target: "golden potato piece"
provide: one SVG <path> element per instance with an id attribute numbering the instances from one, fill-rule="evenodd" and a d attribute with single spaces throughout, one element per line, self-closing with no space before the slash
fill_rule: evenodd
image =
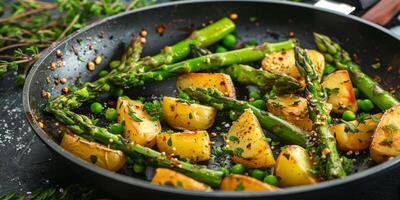
<path id="1" fill-rule="evenodd" d="M 258 191 L 274 191 L 279 190 L 279 188 L 260 181 L 254 178 L 247 176 L 235 174 L 228 176 L 224 178 L 220 186 L 220 190 L 225 191 L 243 191 L 247 192 Z"/>
<path id="2" fill-rule="evenodd" d="M 266 55 L 262 62 L 262 68 L 267 71 L 284 73 L 294 78 L 299 81 L 303 89 L 305 86 L 305 81 L 303 76 L 299 72 L 295 64 L 295 58 L 293 50 L 277 52 Z M 323 55 L 317 51 L 313 50 L 307 50 L 307 54 L 308 53 L 320 78 L 321 78 L 324 70 L 325 61 Z"/>
<path id="3" fill-rule="evenodd" d="M 210 143 L 210 139 L 208 133 L 205 131 L 186 131 L 188 132 L 174 133 L 162 133 L 157 136 L 157 146 L 160 152 L 164 152 L 168 155 L 174 154 L 181 158 L 185 158 L 190 160 L 194 162 L 203 161 L 209 160 L 211 152 Z"/>
<path id="4" fill-rule="evenodd" d="M 370 148 L 370 154 L 372 159 L 376 162 L 380 163 L 385 161 L 390 158 L 400 155 L 400 104 L 397 104 L 390 109 L 385 112 L 382 117 L 375 131 Z"/>
<path id="5" fill-rule="evenodd" d="M 212 191 L 212 189 L 208 186 L 193 179 L 184 175 L 169 169 L 163 168 L 158 168 L 152 180 L 152 184 L 159 185 L 165 185 L 183 189 L 187 190 L 206 191 Z"/>
<path id="6" fill-rule="evenodd" d="M 112 171 L 117 171 L 121 169 L 124 165 L 127 159 L 123 152 L 116 150 L 111 149 L 97 143 L 88 141 L 88 140 L 69 134 L 64 134 L 64 135 L 60 144 L 61 147 L 78 157 L 86 161 L 94 164 L 105 169 Z"/>
<path id="7" fill-rule="evenodd" d="M 150 147 L 154 146 L 156 141 L 156 137 L 161 131 L 161 126 L 159 120 L 155 121 L 152 121 L 150 116 L 143 110 L 143 105 L 140 101 L 132 100 L 128 98 L 123 97 L 119 97 L 117 102 L 118 122 L 125 124 L 124 134 L 123 134 L 125 138 L 138 144 Z"/>
<path id="8" fill-rule="evenodd" d="M 233 151 L 234 155 L 231 159 L 236 163 L 241 163 L 247 167 L 254 168 L 263 168 L 273 166 L 275 162 L 271 149 L 267 141 L 263 131 L 256 117 L 250 109 L 246 109 L 242 115 L 233 123 L 226 137 L 227 141 L 227 148 Z"/>
<path id="9" fill-rule="evenodd" d="M 300 146 L 294 145 L 290 145 L 283 150 L 278 157 L 275 168 L 275 175 L 281 178 L 280 182 L 280 186 L 286 187 L 289 186 L 297 186 L 302 185 L 313 184 L 317 183 L 317 178 L 309 171 L 312 167 L 312 163 L 306 150 Z"/>
<path id="10" fill-rule="evenodd" d="M 228 97 L 235 98 L 236 96 L 235 88 L 233 84 L 233 82 L 230 76 L 226 74 L 222 73 L 188 73 L 182 75 L 177 78 L 176 85 L 179 90 L 183 90 L 183 89 L 191 87 L 196 88 L 212 88 L 218 90 Z"/>
<path id="11" fill-rule="evenodd" d="M 348 73 L 347 70 L 340 70 L 332 73 L 327 76 L 324 81 L 322 85 L 326 89 L 329 96 L 327 102 L 333 105 L 333 109 L 331 110 L 335 113 L 340 114 L 347 110 L 350 110 L 357 113 L 357 105 L 356 98 L 354 93 L 353 86 Z"/>
<path id="12" fill-rule="evenodd" d="M 335 137 L 337 142 L 337 146 L 340 150 L 345 151 L 360 151 L 366 149 L 370 146 L 372 140 L 372 136 L 377 126 L 378 122 L 375 122 L 369 115 L 363 123 L 356 120 L 347 123 L 352 123 L 357 130 L 354 134 L 348 126 L 343 123 L 338 124 L 334 126 L 330 127 L 330 131 Z M 382 115 L 381 113 L 374 115 L 376 119 L 380 119 Z"/>
<path id="13" fill-rule="evenodd" d="M 215 120 L 215 117 L 217 112 L 215 108 L 208 106 L 186 102 L 176 98 L 164 96 L 163 99 L 162 110 L 164 118 L 168 124 L 170 126 L 176 129 L 183 130 L 205 130 L 212 126 Z"/>

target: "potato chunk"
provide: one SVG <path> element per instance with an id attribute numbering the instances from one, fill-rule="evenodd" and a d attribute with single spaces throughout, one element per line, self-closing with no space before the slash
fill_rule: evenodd
<path id="1" fill-rule="evenodd" d="M 124 165 L 127 159 L 123 152 L 116 150 L 111 149 L 97 143 L 89 141 L 83 138 L 80 138 L 74 135 L 68 134 L 64 134 L 64 135 L 60 144 L 61 147 L 78 157 L 86 161 L 94 164 L 102 168 L 112 171 L 117 171 L 121 169 Z"/>
<path id="2" fill-rule="evenodd" d="M 385 161 L 390 158 L 400 155 L 400 104 L 397 104 L 390 109 L 385 112 L 382 117 L 375 131 L 370 148 L 370 153 L 371 157 L 374 161 L 379 163 Z"/>
<path id="3" fill-rule="evenodd" d="M 262 182 L 254 178 L 247 176 L 235 174 L 234 174 L 224 178 L 220 186 L 220 190 L 225 191 L 243 191 L 247 192 L 256 191 L 274 191 L 279 190 L 279 188 L 269 184 L 265 183 Z"/>
<path id="4" fill-rule="evenodd" d="M 263 168 L 273 166 L 275 162 L 271 149 L 267 141 L 263 131 L 256 117 L 250 109 L 246 109 L 242 115 L 233 123 L 226 137 L 228 141 L 227 144 L 228 149 L 232 150 L 234 154 L 232 160 L 236 163 L 241 163 L 247 167 L 254 168 Z"/>
<path id="5" fill-rule="evenodd" d="M 327 102 L 333 105 L 333 109 L 331 110 L 335 113 L 340 114 L 347 110 L 350 110 L 357 113 L 357 105 L 356 98 L 354 93 L 353 86 L 348 73 L 347 70 L 340 70 L 334 72 L 326 77 L 323 83 L 323 86 L 326 90 L 329 96 Z"/>
<path id="6" fill-rule="evenodd" d="M 123 97 L 119 97 L 117 102 L 118 122 L 125 124 L 124 134 L 123 134 L 125 138 L 138 144 L 150 147 L 154 146 L 156 141 L 156 137 L 161 131 L 161 126 L 159 120 L 155 121 L 152 121 L 150 116 L 143 110 L 144 105 L 140 101 L 132 100 L 128 98 Z"/>
<path id="7" fill-rule="evenodd" d="M 275 175 L 281 178 L 280 185 L 285 187 L 288 186 L 295 186 L 302 185 L 313 184 L 317 183 L 317 178 L 309 171 L 312 167 L 312 163 L 306 150 L 300 146 L 294 145 L 290 145 L 283 150 L 278 157 L 275 168 Z"/>
<path id="8" fill-rule="evenodd" d="M 370 146 L 372 140 L 372 136 L 377 126 L 378 122 L 376 122 L 369 116 L 362 122 L 355 120 L 347 123 L 351 123 L 357 130 L 353 130 L 345 124 L 341 123 L 331 127 L 330 128 L 331 133 L 335 136 L 337 142 L 337 146 L 340 150 L 345 151 L 360 151 L 366 149 Z M 379 120 L 383 114 L 377 114 L 373 116 L 375 120 Z"/>
<path id="9" fill-rule="evenodd" d="M 209 160 L 211 152 L 210 143 L 210 139 L 208 133 L 205 131 L 186 131 L 188 132 L 174 133 L 162 133 L 157 136 L 157 146 L 160 151 L 164 152 L 168 155 L 175 154 L 181 158 L 185 158 L 190 160 L 194 162 L 203 161 Z"/>
<path id="10" fill-rule="evenodd" d="M 183 130 L 205 130 L 212 126 L 215 120 L 215 117 L 217 112 L 215 108 L 208 106 L 198 104 L 190 103 L 171 97 L 164 96 L 163 99 L 162 110 L 164 118 L 168 124 L 170 126 L 176 129 Z"/>
<path id="11" fill-rule="evenodd" d="M 303 89 L 305 86 L 305 81 L 303 76 L 299 72 L 295 64 L 295 58 L 293 50 L 277 52 L 266 55 L 262 62 L 262 68 L 267 71 L 284 73 L 294 78 L 299 81 Z M 308 53 L 320 78 L 321 78 L 324 70 L 325 61 L 323 55 L 317 51 L 313 50 L 307 50 L 307 54 Z"/>
<path id="12" fill-rule="evenodd" d="M 212 88 L 218 90 L 226 96 L 228 97 L 235 98 L 236 96 L 235 88 L 233 84 L 233 82 L 230 76 L 226 74 L 222 73 L 189 73 L 181 75 L 177 78 L 176 85 L 179 90 L 183 90 L 183 89 L 191 87 L 196 88 Z"/>
<path id="13" fill-rule="evenodd" d="M 183 189 L 187 190 L 206 191 L 212 191 L 212 189 L 208 186 L 191 178 L 179 173 L 169 169 L 163 168 L 158 168 L 152 180 L 152 184 L 159 185 L 165 185 Z"/>

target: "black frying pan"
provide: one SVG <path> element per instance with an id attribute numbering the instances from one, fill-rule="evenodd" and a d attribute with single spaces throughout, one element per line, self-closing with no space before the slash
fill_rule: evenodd
<path id="1" fill-rule="evenodd" d="M 130 40 L 131 33 L 146 29 L 150 32 L 144 50 L 145 55 L 157 53 L 163 46 L 175 43 L 189 35 L 188 30 L 199 27 L 210 19 L 216 20 L 234 12 L 239 13 L 239 18 L 236 22 L 237 28 L 235 32 L 243 42 L 255 37 L 260 41 L 277 41 L 287 39 L 289 32 L 295 32 L 296 38 L 300 39 L 304 47 L 313 48 L 312 35 L 314 31 L 323 33 L 333 37 L 342 43 L 349 52 L 356 53 L 365 72 L 371 75 L 378 75 L 384 80 L 383 87 L 388 88 L 399 86 L 396 81 L 400 68 L 400 40 L 383 28 L 351 16 L 346 16 L 306 5 L 286 2 L 266 1 L 218 1 L 207 0 L 203 1 L 191 1 L 171 3 L 149 7 L 121 14 L 91 25 L 72 35 L 60 43 L 45 51 L 31 70 L 25 83 L 23 97 L 25 110 L 31 125 L 37 134 L 49 147 L 60 155 L 75 172 L 100 188 L 122 198 L 141 198 L 150 197 L 175 198 L 202 198 L 206 199 L 221 198 L 265 198 L 284 199 L 288 198 L 303 199 L 314 197 L 326 198 L 351 193 L 359 188 L 358 186 L 393 169 L 399 169 L 400 157 L 340 180 L 330 181 L 311 186 L 305 186 L 285 189 L 277 192 L 254 192 L 250 193 L 236 192 L 216 192 L 208 193 L 178 190 L 171 188 L 151 185 L 148 181 L 108 171 L 87 163 L 60 148 L 57 143 L 61 132 L 53 126 L 55 120 L 41 110 L 46 101 L 40 94 L 42 90 L 50 91 L 53 97 L 59 95 L 63 86 L 45 82 L 48 76 L 51 80 L 57 77 L 64 77 L 72 80 L 80 77 L 84 82 L 96 77 L 96 73 L 89 73 L 86 68 L 87 61 L 93 60 L 96 55 L 102 55 L 104 64 L 119 57 Z M 174 79 L 170 79 L 163 82 L 146 85 L 146 89 L 141 88 L 128 91 L 129 96 L 147 96 L 154 94 L 175 95 Z M 51 62 L 55 62 L 57 48 L 64 52 L 65 66 L 52 71 L 47 68 Z M 167 25 L 167 30 L 162 37 L 152 31 L 161 24 Z M 383 67 L 377 71 L 369 67 L 378 58 Z M 37 126 L 38 119 L 44 122 L 46 128 L 42 129 Z M 250 22 L 249 17 L 257 17 L 257 24 Z M 389 74 L 386 70 L 388 65 L 394 67 Z M 93 45 L 96 51 L 90 51 L 88 45 Z M 74 85 L 73 81 L 69 81 L 66 85 Z M 98 67 L 96 72 L 102 69 Z"/>

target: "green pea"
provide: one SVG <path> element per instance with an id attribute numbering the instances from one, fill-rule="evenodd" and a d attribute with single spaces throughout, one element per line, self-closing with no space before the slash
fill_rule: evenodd
<path id="1" fill-rule="evenodd" d="M 25 81 L 26 76 L 24 74 L 21 74 L 17 75 L 14 79 L 15 83 L 19 86 L 23 86 Z"/>
<path id="2" fill-rule="evenodd" d="M 113 123 L 115 124 L 111 124 L 108 129 L 109 129 L 110 132 L 114 134 L 122 134 L 124 130 L 124 126 L 122 124 L 118 123 Z"/>
<path id="3" fill-rule="evenodd" d="M 359 89 L 354 87 L 353 90 L 356 98 L 357 97 L 358 99 L 359 95 Z"/>
<path id="4" fill-rule="evenodd" d="M 333 73 L 336 69 L 335 67 L 329 64 L 325 64 L 325 65 L 324 69 L 323 74 L 326 75 Z"/>
<path id="5" fill-rule="evenodd" d="M 118 60 L 114 60 L 110 62 L 109 67 L 110 69 L 114 69 L 118 67 L 119 67 L 119 66 L 121 62 Z"/>
<path id="6" fill-rule="evenodd" d="M 232 34 L 228 34 L 230 35 L 225 36 L 222 41 L 223 45 L 228 48 L 233 48 L 235 45 L 237 40 L 235 35 Z"/>
<path id="7" fill-rule="evenodd" d="M 112 87 L 108 84 L 105 84 L 101 87 L 102 91 L 107 92 L 109 92 L 111 88 Z"/>
<path id="8" fill-rule="evenodd" d="M 122 96 L 124 91 L 123 90 L 122 88 L 118 87 L 114 87 L 111 92 L 114 97 L 118 97 Z"/>
<path id="9" fill-rule="evenodd" d="M 108 73 L 108 71 L 106 70 L 101 70 L 98 75 L 100 78 L 103 77 L 105 77 Z"/>
<path id="10" fill-rule="evenodd" d="M 134 172 L 139 174 L 144 172 L 145 171 L 145 167 L 144 166 L 137 163 L 136 162 L 133 166 L 133 170 Z"/>
<path id="11" fill-rule="evenodd" d="M 250 39 L 246 44 L 247 47 L 253 47 L 258 45 L 258 43 L 256 39 L 254 38 L 252 39 Z"/>
<path id="12" fill-rule="evenodd" d="M 227 52 L 227 49 L 226 48 L 222 46 L 218 46 L 215 51 L 217 53 L 222 53 Z"/>
<path id="13" fill-rule="evenodd" d="M 357 101 L 357 107 L 361 109 L 362 100 L 361 99 L 357 99 L 356 103 Z"/>
<path id="14" fill-rule="evenodd" d="M 250 102 L 250 104 L 259 109 L 264 110 L 266 109 L 266 104 L 264 100 L 259 100 L 261 99 Z"/>
<path id="15" fill-rule="evenodd" d="M 254 169 L 251 173 L 251 176 L 259 180 L 263 181 L 266 174 L 264 171 L 258 169 Z"/>
<path id="16" fill-rule="evenodd" d="M 234 174 L 243 174 L 245 170 L 245 167 L 241 164 L 237 164 L 235 165 L 230 168 L 230 172 Z"/>
<path id="17" fill-rule="evenodd" d="M 261 99 L 262 97 L 261 93 L 257 91 L 250 91 L 249 93 L 249 97 L 252 98 L 257 99 Z"/>
<path id="18" fill-rule="evenodd" d="M 105 118 L 109 121 L 113 121 L 117 120 L 118 116 L 118 113 L 116 109 L 112 108 L 108 108 L 105 113 Z"/>
<path id="19" fill-rule="evenodd" d="M 346 121 L 351 121 L 356 119 L 356 114 L 353 112 L 349 110 L 345 111 L 342 115 L 342 119 Z"/>
<path id="20" fill-rule="evenodd" d="M 95 102 L 91 104 L 90 107 L 91 112 L 95 114 L 99 114 L 103 111 L 103 107 L 102 104 L 99 103 L 99 102 Z"/>
<path id="21" fill-rule="evenodd" d="M 189 100 L 190 99 L 189 95 L 184 92 L 181 92 L 178 94 L 179 98 L 186 100 Z"/>
<path id="22" fill-rule="evenodd" d="M 278 178 L 276 176 L 272 175 L 269 175 L 265 176 L 265 177 L 263 181 L 266 183 L 273 185 L 277 185 L 279 182 Z"/>
<path id="23" fill-rule="evenodd" d="M 228 169 L 224 167 L 223 166 L 220 170 L 223 172 L 224 176 L 228 176 L 230 173 Z"/>
<path id="24" fill-rule="evenodd" d="M 364 111 L 368 112 L 374 109 L 374 105 L 372 101 L 368 99 L 364 99 L 364 101 L 363 99 L 360 105 L 360 108 Z"/>

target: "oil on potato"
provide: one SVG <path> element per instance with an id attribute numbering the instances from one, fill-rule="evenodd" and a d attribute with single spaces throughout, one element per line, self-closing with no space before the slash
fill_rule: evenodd
<path id="1" fill-rule="evenodd" d="M 196 88 L 211 88 L 215 89 L 219 91 L 226 96 L 231 98 L 235 98 L 236 96 L 235 88 L 232 80 L 230 76 L 226 74 L 222 73 L 189 73 L 181 75 L 177 78 L 176 85 L 179 90 L 183 90 L 183 89 L 191 87 Z"/>
<path id="2" fill-rule="evenodd" d="M 155 121 L 151 120 L 151 118 L 143 109 L 143 105 L 140 101 L 132 100 L 128 98 L 124 97 L 119 97 L 117 102 L 118 122 L 125 124 L 124 133 L 125 138 L 138 144 L 150 147 L 154 146 L 156 141 L 156 137 L 161 131 L 161 125 L 159 120 Z"/>
<path id="3" fill-rule="evenodd" d="M 357 113 L 357 105 L 356 98 L 354 93 L 353 86 L 348 73 L 347 70 L 340 70 L 334 72 L 326 77 L 322 85 L 326 90 L 329 96 L 327 102 L 333 105 L 333 109 L 331 110 L 335 113 L 340 114 L 347 110 L 350 110 Z"/>
<path id="4" fill-rule="evenodd" d="M 342 123 L 330 127 L 330 131 L 335 137 L 337 142 L 337 146 L 339 150 L 346 151 L 360 151 L 369 148 L 372 140 L 372 136 L 377 126 L 378 122 L 374 121 L 371 116 L 367 116 L 363 122 L 356 120 L 348 122 L 352 124 L 357 130 L 353 131 L 346 124 Z M 382 114 L 374 114 L 374 118 L 377 120 L 381 118 Z"/>
<path id="5" fill-rule="evenodd" d="M 162 110 L 164 118 L 168 124 L 170 126 L 176 129 L 183 130 L 205 130 L 212 126 L 215 120 L 215 117 L 217 112 L 215 108 L 208 106 L 186 102 L 176 98 L 164 96 L 163 99 Z"/>
<path id="6" fill-rule="evenodd" d="M 66 133 L 63 137 L 60 146 L 71 153 L 80 158 L 88 162 L 93 163 L 98 166 L 111 171 L 117 171 L 121 169 L 124 165 L 127 159 L 123 152 L 116 150 L 111 149 L 97 143 L 88 141 L 88 140 Z"/>
<path id="7" fill-rule="evenodd" d="M 250 109 L 246 109 L 242 115 L 233 123 L 227 135 L 227 148 L 233 151 L 234 155 L 231 159 L 236 163 L 240 163 L 247 167 L 254 168 L 263 168 L 273 166 L 275 162 L 271 149 L 267 141 L 263 131 L 256 117 Z"/>
<path id="8" fill-rule="evenodd" d="M 299 72 L 295 64 L 295 58 L 293 49 L 286 51 L 276 52 L 266 55 L 262 62 L 262 68 L 267 71 L 274 72 L 284 73 L 294 78 L 299 81 L 303 89 L 305 86 L 305 81 L 303 76 Z M 320 78 L 321 78 L 323 73 L 325 64 L 325 60 L 322 54 L 317 51 L 313 50 L 307 50 L 307 54 L 308 53 Z"/>
<path id="9" fill-rule="evenodd" d="M 169 169 L 163 168 L 158 168 L 152 180 L 152 184 L 159 185 L 165 185 L 183 189 L 188 190 L 202 191 L 206 191 L 208 192 L 213 190 L 208 186 L 191 178 L 179 173 Z"/>
<path id="10" fill-rule="evenodd" d="M 254 178 L 247 176 L 235 174 L 228 176 L 224 178 L 220 186 L 220 190 L 225 191 L 243 191 L 247 192 L 256 191 L 274 191 L 279 190 L 279 188 L 269 184 L 265 183 L 262 182 Z"/>
<path id="11" fill-rule="evenodd" d="M 400 155 L 400 122 L 399 124 L 400 118 L 400 104 L 397 104 L 385 112 L 382 117 L 375 131 L 370 148 L 370 154 L 372 159 L 376 162 L 380 163 L 397 156 Z"/>
<path id="12" fill-rule="evenodd" d="M 180 158 L 184 158 L 188 159 L 193 162 L 204 161 L 209 160 L 211 152 L 210 141 L 209 134 L 205 131 L 185 131 L 187 132 L 173 133 L 162 133 L 157 136 L 157 146 L 160 152 L 164 152 L 168 155 L 174 154 L 180 157 Z"/>
<path id="13" fill-rule="evenodd" d="M 309 171 L 312 167 L 312 162 L 306 150 L 300 146 L 294 145 L 290 145 L 285 148 L 279 155 L 275 167 L 275 175 L 281 178 L 280 182 L 280 186 L 286 187 L 291 186 L 297 186 L 302 185 L 313 184 L 317 183 L 317 178 Z"/>

